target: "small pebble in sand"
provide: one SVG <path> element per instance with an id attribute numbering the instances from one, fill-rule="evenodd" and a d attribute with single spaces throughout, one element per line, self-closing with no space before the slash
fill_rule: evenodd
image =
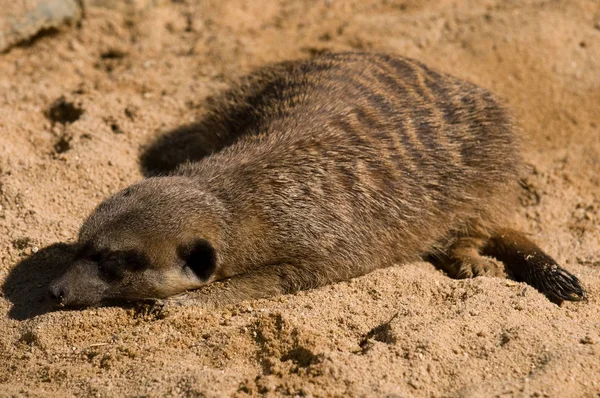
<path id="1" fill-rule="evenodd" d="M 580 343 L 582 344 L 586 344 L 590 345 L 595 343 L 595 341 L 590 335 L 586 335 L 586 336 L 580 339 Z"/>

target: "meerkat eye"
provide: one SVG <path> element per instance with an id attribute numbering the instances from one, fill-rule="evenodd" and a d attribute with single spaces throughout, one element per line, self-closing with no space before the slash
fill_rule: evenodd
<path id="1" fill-rule="evenodd" d="M 110 281 L 118 281 L 123 279 L 127 271 L 142 271 L 145 269 L 150 268 L 150 262 L 146 256 L 135 251 L 131 250 L 132 251 L 119 251 L 108 254 L 101 257 L 97 264 L 101 277 Z"/>
<path id="2" fill-rule="evenodd" d="M 205 240 L 198 240 L 186 245 L 180 246 L 178 249 L 178 255 L 184 261 L 184 266 L 190 268 L 201 280 L 205 281 L 209 279 L 216 269 L 216 252 L 211 244 Z"/>
<path id="3" fill-rule="evenodd" d="M 106 280 L 111 281 L 115 281 L 123 279 L 123 268 L 120 261 L 118 257 L 113 255 L 109 257 L 98 262 L 97 266 L 101 277 Z"/>
<path id="4" fill-rule="evenodd" d="M 94 262 L 99 263 L 102 261 L 103 257 L 102 253 L 98 252 L 95 252 L 89 255 L 89 259 Z"/>
<path id="5" fill-rule="evenodd" d="M 130 251 L 119 252 L 119 257 L 121 260 L 121 266 L 125 269 L 133 271 L 141 271 L 147 269 L 151 267 L 151 263 L 147 256 L 134 250 L 128 250 Z"/>

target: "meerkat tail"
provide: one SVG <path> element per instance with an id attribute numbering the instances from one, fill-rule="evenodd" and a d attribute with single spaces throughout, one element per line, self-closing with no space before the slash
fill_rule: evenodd
<path id="1" fill-rule="evenodd" d="M 578 278 L 563 268 L 524 234 L 518 231 L 510 229 L 502 229 L 495 232 L 483 248 L 483 254 L 493 257 L 503 262 L 508 270 L 516 280 L 526 282 L 544 294 L 550 299 L 559 302 L 563 300 L 578 301 L 585 298 L 585 292 Z"/>

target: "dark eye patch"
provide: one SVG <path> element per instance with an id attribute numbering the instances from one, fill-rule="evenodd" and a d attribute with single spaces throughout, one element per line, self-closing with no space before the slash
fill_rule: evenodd
<path id="1" fill-rule="evenodd" d="M 97 264 L 101 263 L 106 259 L 109 254 L 109 251 L 105 249 L 99 249 L 95 247 L 89 242 L 80 246 L 76 254 L 76 260 L 85 260 L 93 262 Z"/>
<path id="2" fill-rule="evenodd" d="M 94 262 L 99 263 L 103 260 L 104 254 L 101 252 L 93 252 L 87 256 L 90 260 Z"/>
<path id="3" fill-rule="evenodd" d="M 125 270 L 122 263 L 120 262 L 118 258 L 109 258 L 105 260 L 98 263 L 98 268 L 99 274 L 101 278 L 107 281 L 119 281 L 123 279 Z"/>
<path id="4" fill-rule="evenodd" d="M 146 269 L 150 268 L 151 264 L 147 256 L 139 252 L 134 250 L 124 251 L 114 253 L 122 259 L 124 268 L 131 271 L 142 271 Z"/>
<path id="5" fill-rule="evenodd" d="M 148 257 L 134 250 L 110 252 L 106 250 L 94 250 L 89 248 L 79 253 L 79 258 L 85 258 L 97 264 L 100 277 L 108 281 L 118 281 L 122 280 L 126 272 L 139 272 L 151 267 Z"/>

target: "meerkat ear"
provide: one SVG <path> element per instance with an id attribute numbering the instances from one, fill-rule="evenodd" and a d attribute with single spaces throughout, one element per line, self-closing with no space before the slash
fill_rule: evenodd
<path id="1" fill-rule="evenodd" d="M 216 268 L 216 252 L 212 245 L 207 240 L 197 240 L 188 245 L 180 246 L 178 252 L 179 256 L 184 262 L 186 267 L 189 267 L 202 281 L 207 281 L 214 272 Z"/>

